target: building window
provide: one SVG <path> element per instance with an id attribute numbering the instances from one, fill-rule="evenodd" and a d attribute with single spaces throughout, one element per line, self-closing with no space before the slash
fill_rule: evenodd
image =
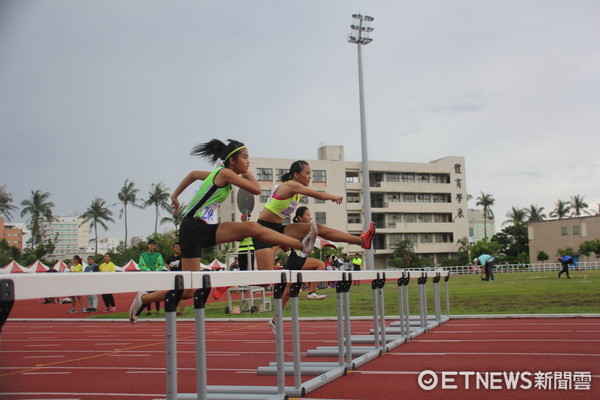
<path id="1" fill-rule="evenodd" d="M 403 196 L 403 202 L 416 202 L 416 195 L 413 193 L 404 193 Z"/>
<path id="2" fill-rule="evenodd" d="M 358 224 L 362 223 L 361 218 L 361 214 L 359 213 L 349 213 L 347 217 L 347 222 L 350 224 Z"/>
<path id="3" fill-rule="evenodd" d="M 420 243 L 433 243 L 433 235 L 428 233 L 426 234 L 420 234 Z"/>
<path id="4" fill-rule="evenodd" d="M 401 176 L 402 182 L 409 183 L 415 182 L 415 175 L 411 173 L 402 173 Z"/>
<path id="5" fill-rule="evenodd" d="M 417 222 L 417 218 L 416 214 L 404 214 L 403 219 L 405 223 L 415 223 Z"/>
<path id="6" fill-rule="evenodd" d="M 289 172 L 289 170 L 278 168 L 275 171 L 275 177 L 276 181 L 281 182 L 282 180 L 282 176 L 288 172 Z"/>
<path id="7" fill-rule="evenodd" d="M 561 227 L 561 235 L 564 236 L 568 235 L 568 227 Z"/>
<path id="8" fill-rule="evenodd" d="M 581 233 L 581 227 L 579 226 L 573 226 L 573 234 L 576 235 L 580 235 Z"/>
<path id="9" fill-rule="evenodd" d="M 429 183 L 430 179 L 429 175 L 427 174 L 419 174 L 417 180 L 418 183 Z"/>
<path id="10" fill-rule="evenodd" d="M 400 174 L 398 173 L 387 173 L 386 176 L 386 181 L 391 182 L 400 182 Z"/>
<path id="11" fill-rule="evenodd" d="M 399 193 L 387 193 L 386 196 L 387 201 L 390 202 L 400 202 L 401 198 L 401 194 Z"/>
<path id="12" fill-rule="evenodd" d="M 269 198 L 271 193 L 270 190 L 261 190 L 261 194 L 260 195 L 259 200 L 261 203 L 265 203 L 267 202 Z"/>
<path id="13" fill-rule="evenodd" d="M 272 168 L 257 168 L 257 180 L 260 181 L 272 181 L 273 179 L 273 172 Z"/>
<path id="14" fill-rule="evenodd" d="M 419 214 L 418 217 L 419 222 L 424 223 L 431 223 L 432 221 L 432 214 Z"/>
<path id="15" fill-rule="evenodd" d="M 418 197 L 418 201 L 421 203 L 427 203 L 431 202 L 431 198 L 430 194 L 419 194 Z"/>
<path id="16" fill-rule="evenodd" d="M 308 197 L 306 196 L 302 196 L 299 203 L 304 204 L 308 204 Z"/>
<path id="17" fill-rule="evenodd" d="M 352 192 L 347 192 L 346 194 L 348 203 L 360 203 L 360 193 Z"/>
<path id="18" fill-rule="evenodd" d="M 345 179 L 347 183 L 359 183 L 359 181 L 358 172 L 352 171 L 346 171 L 346 179 Z"/>
<path id="19" fill-rule="evenodd" d="M 326 213 L 324 212 L 315 212 L 315 221 L 318 223 L 322 224 L 326 224 Z"/>
<path id="20" fill-rule="evenodd" d="M 431 177 L 431 182 L 434 183 L 450 183 L 450 176 L 446 174 L 432 174 Z"/>
<path id="21" fill-rule="evenodd" d="M 449 203 L 450 201 L 450 195 L 446 194 L 432 194 L 432 201 L 435 203 Z"/>
<path id="22" fill-rule="evenodd" d="M 326 171 L 324 170 L 312 170 L 312 181 L 315 182 L 319 182 L 324 183 L 327 181 L 326 178 Z"/>

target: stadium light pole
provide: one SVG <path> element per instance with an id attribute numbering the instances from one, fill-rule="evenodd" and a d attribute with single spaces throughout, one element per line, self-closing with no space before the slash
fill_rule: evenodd
<path id="1" fill-rule="evenodd" d="M 364 97 L 362 59 L 361 47 L 370 43 L 372 40 L 368 35 L 374 30 L 369 25 L 374 19 L 373 17 L 360 14 L 352 14 L 353 22 L 351 26 L 352 31 L 348 36 L 348 42 L 357 45 L 358 63 L 359 91 L 360 116 L 361 126 L 362 173 L 363 177 L 362 187 L 363 193 L 363 201 L 364 227 L 367 229 L 372 218 L 371 209 L 370 183 L 369 174 L 366 123 Z M 365 251 L 366 265 L 367 269 L 375 270 L 373 249 Z"/>

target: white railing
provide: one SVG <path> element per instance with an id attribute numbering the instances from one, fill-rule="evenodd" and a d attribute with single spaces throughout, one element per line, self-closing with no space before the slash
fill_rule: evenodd
<path id="1" fill-rule="evenodd" d="M 530 264 L 495 264 L 495 273 L 506 273 L 529 272 L 549 272 L 562 270 L 562 267 L 560 263 L 534 263 Z M 446 271 L 451 273 L 460 275 L 473 274 L 480 274 L 481 270 L 481 266 L 471 266 L 458 266 L 436 267 L 427 267 L 404 269 L 406 271 L 413 271 L 417 272 L 424 271 Z M 581 270 L 600 270 L 600 261 L 593 261 L 591 262 L 581 262 L 577 263 L 577 267 Z M 572 265 L 569 270 L 574 270 Z"/>

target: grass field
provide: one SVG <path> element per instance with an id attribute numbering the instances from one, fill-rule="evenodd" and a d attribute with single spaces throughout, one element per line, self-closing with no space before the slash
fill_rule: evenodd
<path id="1" fill-rule="evenodd" d="M 526 314 L 569 313 L 600 313 L 600 271 L 595 271 L 585 271 L 586 279 L 580 278 L 575 270 L 571 275 L 571 279 L 557 278 L 556 272 L 531 272 L 496 274 L 496 280 L 492 282 L 481 281 L 479 275 L 456 275 L 451 277 L 449 283 L 451 315 L 480 314 Z M 326 300 L 310 301 L 305 299 L 306 291 L 299 295 L 299 313 L 301 317 L 334 317 L 337 312 L 336 289 L 327 289 L 318 291 L 329 296 Z M 364 283 L 350 288 L 350 308 L 352 316 L 372 316 L 372 292 L 370 284 Z M 206 304 L 206 318 L 249 317 L 269 317 L 272 312 L 225 314 L 226 302 Z M 398 287 L 394 281 L 388 281 L 384 287 L 386 310 L 386 316 L 398 315 L 397 293 Z M 414 278 L 409 285 L 411 315 L 418 314 L 418 286 Z M 427 282 L 428 313 L 433 315 L 433 283 Z M 442 280 L 440 284 L 440 292 L 442 300 L 442 313 L 445 314 L 445 284 Z M 193 309 L 189 304 L 184 313 L 183 317 L 193 318 Z M 291 316 L 289 303 L 284 312 L 284 316 Z"/>
<path id="2" fill-rule="evenodd" d="M 479 275 L 468 275 L 452 276 L 449 283 L 451 314 L 487 314 L 572 313 L 600 313 L 600 271 L 586 271 L 587 278 L 583 279 L 573 273 L 571 279 L 562 278 L 558 279 L 555 272 L 496 274 L 496 280 L 492 282 L 481 281 Z M 304 300 L 306 292 L 300 293 L 299 310 L 300 316 L 335 316 L 337 311 L 335 289 L 326 289 L 318 292 L 329 295 L 327 299 L 319 301 Z M 370 285 L 364 283 L 359 286 L 352 286 L 350 290 L 350 308 L 352 316 L 365 316 L 372 315 L 372 291 Z M 397 285 L 391 280 L 384 288 L 386 309 L 386 315 L 398 314 L 397 293 Z M 411 314 L 418 314 L 418 286 L 413 279 L 409 286 Z M 207 304 L 206 313 L 207 317 L 224 317 L 224 304 Z M 433 314 L 433 285 L 430 281 L 427 285 L 428 312 Z M 445 312 L 445 282 L 440 282 L 440 291 L 442 302 L 442 312 Z M 243 313 L 239 316 L 257 316 L 262 314 Z M 290 316 L 290 306 L 284 311 L 284 316 Z"/>

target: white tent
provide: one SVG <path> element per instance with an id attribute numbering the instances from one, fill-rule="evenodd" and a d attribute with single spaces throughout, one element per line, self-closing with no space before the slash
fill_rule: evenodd
<path id="1" fill-rule="evenodd" d="M 225 264 L 221 263 L 219 260 L 215 259 L 208 265 L 207 266 L 208 269 L 213 270 L 225 270 L 226 267 Z"/>

